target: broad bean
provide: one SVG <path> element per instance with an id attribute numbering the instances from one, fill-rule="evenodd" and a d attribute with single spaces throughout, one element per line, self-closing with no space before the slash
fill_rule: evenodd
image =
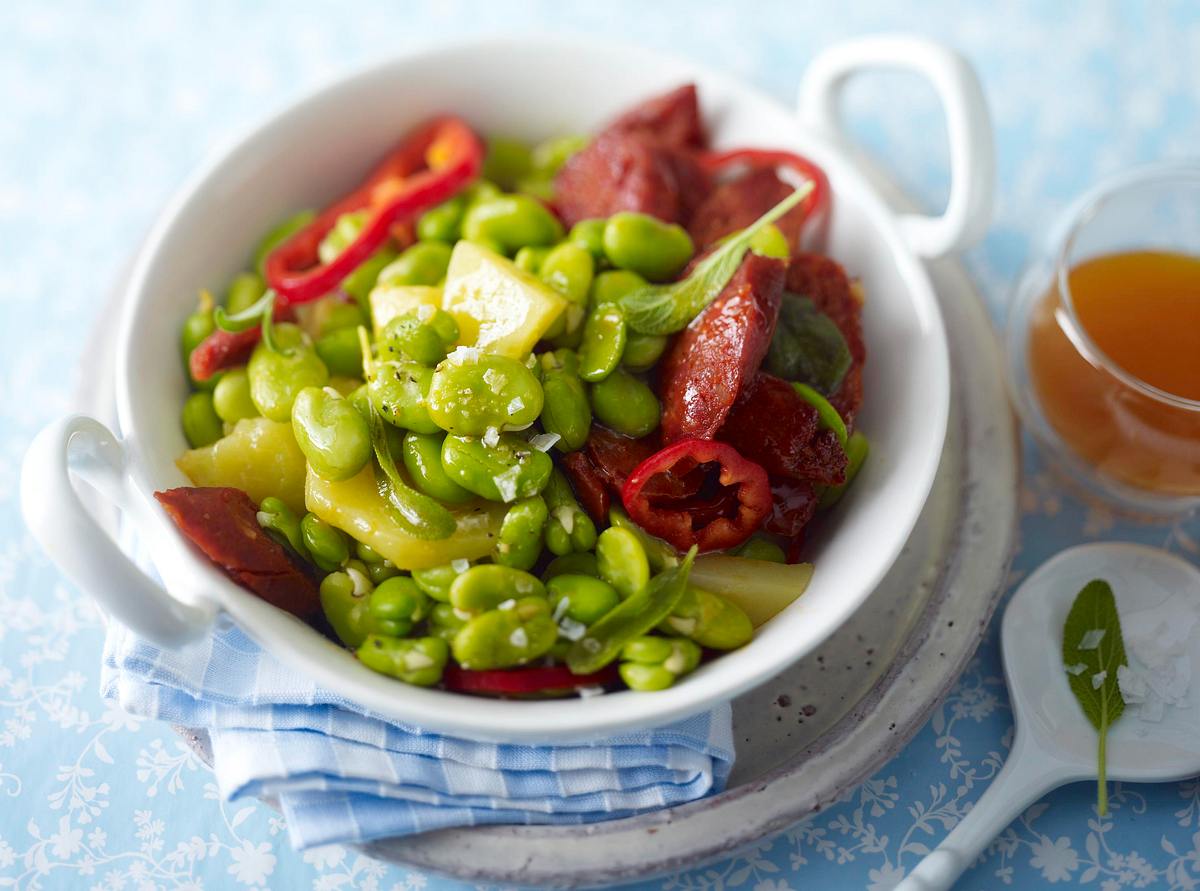
<path id="1" fill-rule="evenodd" d="M 725 651 L 741 647 L 753 637 L 753 626 L 751 620 L 741 608 L 717 594 L 689 585 L 686 591 L 667 618 L 658 626 L 660 631 L 686 637 L 707 648 Z"/>
<path id="2" fill-rule="evenodd" d="M 391 285 L 419 285 L 430 286 L 437 285 L 445 278 L 452 250 L 449 244 L 442 241 L 419 241 L 406 249 L 393 261 L 379 272 L 379 282 Z"/>
<path id="3" fill-rule="evenodd" d="M 376 362 L 372 373 L 367 381 L 368 395 L 372 406 L 385 420 L 398 427 L 426 434 L 438 433 L 440 429 L 430 416 L 427 399 L 434 371 L 428 367 L 412 361 L 399 362 Z"/>
<path id="4" fill-rule="evenodd" d="M 432 367 L 445 358 L 448 351 L 459 338 L 459 328 L 453 316 L 445 311 L 429 306 L 423 306 L 419 309 L 404 313 L 390 320 L 384 328 L 379 341 L 381 358 L 395 360 L 409 359 Z"/>
<path id="5" fill-rule="evenodd" d="M 323 612 L 328 622 L 341 642 L 350 648 L 357 649 L 372 631 L 372 621 L 368 611 L 369 598 L 372 588 L 365 575 L 356 569 L 349 568 L 343 571 L 333 572 L 325 576 L 320 585 L 319 596 Z"/>
<path id="6" fill-rule="evenodd" d="M 466 195 L 458 195 L 435 206 L 419 216 L 416 225 L 416 235 L 421 242 L 436 241 L 451 243 L 459 239 L 462 218 L 466 205 Z"/>
<path id="7" fill-rule="evenodd" d="M 410 578 L 397 575 L 380 582 L 370 595 L 368 609 L 375 632 L 392 637 L 406 637 L 417 622 L 425 618 L 431 607 L 430 598 Z"/>
<path id="8" fill-rule="evenodd" d="M 299 518 L 281 499 L 271 496 L 263 499 L 256 514 L 256 518 L 259 526 L 281 544 L 289 548 L 304 560 L 310 559 L 305 545 Z"/>
<path id="9" fill-rule="evenodd" d="M 619 604 L 621 599 L 615 588 L 606 582 L 586 574 L 564 573 L 553 578 L 546 584 L 554 616 L 565 615 L 571 619 L 584 625 L 591 625 Z"/>
<path id="10" fill-rule="evenodd" d="M 553 472 L 544 491 L 544 496 L 549 512 L 545 530 L 546 547 L 557 556 L 590 551 L 597 543 L 597 533 L 593 521 L 580 506 L 564 474 L 556 468 Z"/>
<path id="11" fill-rule="evenodd" d="M 596 276 L 589 291 L 589 304 L 594 307 L 618 302 L 624 295 L 647 285 L 646 280 L 636 273 L 621 269 L 604 271 Z"/>
<path id="12" fill-rule="evenodd" d="M 363 357 L 360 340 L 355 327 L 340 327 L 320 336 L 314 343 L 314 349 L 331 374 L 351 378 L 360 378 L 363 374 Z"/>
<path id="13" fill-rule="evenodd" d="M 465 489 L 492 501 L 509 502 L 539 494 L 546 485 L 554 464 L 549 456 L 535 449 L 524 440 L 510 434 L 501 434 L 495 446 L 488 446 L 478 438 L 451 434 L 446 436 L 441 455 L 444 469 L 452 479 Z"/>
<path id="14" fill-rule="evenodd" d="M 629 371 L 639 373 L 649 371 L 659 360 L 668 346 L 669 339 L 666 335 L 643 334 L 638 332 L 628 331 L 621 360 L 622 366 Z"/>
<path id="15" fill-rule="evenodd" d="M 646 436 L 658 427 L 661 409 L 658 401 L 652 390 L 641 380 L 622 369 L 617 369 L 602 380 L 591 386 L 590 400 L 593 413 L 605 425 L 618 432 L 634 438 Z"/>
<path id="16" fill-rule="evenodd" d="M 336 570 L 346 563 L 350 556 L 348 535 L 322 520 L 314 514 L 308 512 L 300 522 L 301 537 L 305 548 L 312 562 L 327 573 Z"/>
<path id="17" fill-rule="evenodd" d="M 605 259 L 603 241 L 604 231 L 606 220 L 601 218 L 581 220 L 572 227 L 567 236 L 567 241 L 588 251 L 596 261 Z"/>
<path id="18" fill-rule="evenodd" d="M 631 689 L 641 691 L 657 691 L 672 686 L 678 678 L 694 670 L 699 663 L 701 654 L 698 646 L 690 640 L 643 636 L 630 641 L 622 648 L 619 670 L 621 677 Z"/>
<path id="19" fill-rule="evenodd" d="M 266 343 L 260 343 L 254 350 L 247 366 L 251 398 L 259 413 L 270 420 L 281 422 L 290 420 L 294 401 L 298 393 L 306 387 L 323 387 L 329 379 L 328 369 L 313 349 L 307 336 L 297 325 L 281 324 L 274 328 L 275 341 L 279 351 L 272 350 Z"/>
<path id="20" fill-rule="evenodd" d="M 441 453 L 445 436 L 441 433 L 427 434 L 409 431 L 404 437 L 401 449 L 404 466 L 414 486 L 420 491 L 444 503 L 459 504 L 471 500 L 472 493 L 460 486 L 446 473 L 441 460 Z"/>
<path id="21" fill-rule="evenodd" d="M 222 421 L 232 424 L 239 420 L 258 416 L 258 411 L 251 396 L 248 374 L 244 366 L 228 370 L 214 388 L 212 396 L 214 409 Z"/>
<path id="22" fill-rule="evenodd" d="M 226 292 L 225 307 L 230 314 L 235 314 L 247 309 L 259 300 L 265 292 L 266 287 L 261 276 L 254 272 L 242 272 L 237 275 L 230 284 Z"/>
<path id="23" fill-rule="evenodd" d="M 737 552 L 740 557 L 778 563 L 786 563 L 786 554 L 781 547 L 772 541 L 756 536 L 747 540 Z"/>
<path id="24" fill-rule="evenodd" d="M 543 402 L 541 420 L 544 431 L 560 436 L 555 447 L 564 453 L 577 450 L 585 444 L 591 427 L 592 412 L 586 389 L 577 372 L 579 362 L 571 350 L 559 350 L 552 353 L 543 353 L 538 366 L 542 369 Z"/>
<path id="25" fill-rule="evenodd" d="M 456 608 L 464 612 L 477 613 L 495 609 L 508 601 L 524 598 L 545 598 L 546 588 L 538 578 L 525 571 L 497 564 L 479 564 L 470 568 L 452 581 L 449 591 L 449 602 Z"/>
<path id="26" fill-rule="evenodd" d="M 541 554 L 542 534 L 548 515 L 546 503 L 542 497 L 536 495 L 514 503 L 507 512 L 499 530 L 498 541 L 491 556 L 495 564 L 527 571 L 533 567 Z"/>
<path id="27" fill-rule="evenodd" d="M 570 574 L 591 576 L 595 578 L 599 577 L 597 561 L 594 554 L 578 552 L 557 557 L 550 562 L 542 573 L 542 580 L 547 584 L 553 579 L 560 575 Z"/>
<path id="28" fill-rule="evenodd" d="M 466 436 L 483 436 L 490 431 L 525 429 L 537 419 L 543 408 L 543 389 L 532 372 L 521 361 L 495 354 L 479 354 L 475 359 L 460 361 L 450 359 L 441 363 L 432 375 L 427 401 L 430 418 L 441 428 L 451 433 Z"/>
<path id="29" fill-rule="evenodd" d="M 650 570 L 647 555 L 638 537 L 630 530 L 618 527 L 610 527 L 601 533 L 596 543 L 596 555 L 600 577 L 613 586 L 624 600 L 644 590 L 650 579 Z"/>
<path id="30" fill-rule="evenodd" d="M 462 237 L 468 240 L 499 245 L 503 253 L 511 255 L 524 246 L 540 246 L 554 244 L 563 236 L 562 226 L 554 215 L 536 198 L 522 194 L 506 194 L 476 202 L 466 210 L 462 223 Z"/>
<path id="31" fill-rule="evenodd" d="M 441 638 L 449 643 L 457 633 L 467 623 L 467 618 L 448 603 L 435 602 L 430 612 L 428 626 L 430 635 Z"/>
<path id="32" fill-rule="evenodd" d="M 411 575 L 417 586 L 434 600 L 441 602 L 449 602 L 450 596 L 449 592 L 453 582 L 461 573 L 451 564 L 445 564 L 439 566 L 416 570 L 412 571 Z"/>
<path id="33" fill-rule="evenodd" d="M 519 140 L 501 137 L 492 137 L 487 140 L 487 150 L 483 166 L 483 176 L 504 188 L 510 189 L 515 187 L 517 182 L 529 174 L 533 168 L 532 152 L 527 144 Z"/>
<path id="34" fill-rule="evenodd" d="M 627 334 L 624 316 L 619 307 L 613 304 L 605 304 L 595 307 L 588 317 L 583 329 L 582 340 L 578 351 L 581 379 L 595 384 L 607 377 L 618 367 L 626 348 Z"/>
<path id="35" fill-rule="evenodd" d="M 308 387 L 297 393 L 292 410 L 292 426 L 296 441 L 313 471 L 324 479 L 334 481 L 346 480 L 358 474 L 373 455 L 369 425 L 352 404 L 331 388 Z"/>
<path id="36" fill-rule="evenodd" d="M 210 445 L 220 439 L 224 432 L 222 420 L 215 410 L 213 397 L 210 393 L 202 391 L 191 394 L 184 403 L 181 414 L 181 424 L 185 437 L 192 448 L 199 448 Z"/>
<path id="37" fill-rule="evenodd" d="M 605 255 L 614 266 L 633 271 L 650 281 L 659 282 L 671 280 L 683 269 L 694 253 L 694 245 L 686 230 L 676 224 L 666 223 L 648 214 L 627 211 L 615 214 L 606 221 L 603 239 Z"/>
<path id="38" fill-rule="evenodd" d="M 449 657 L 449 647 L 446 641 L 437 637 L 407 638 L 399 639 L 371 634 L 357 650 L 358 659 L 367 667 L 377 672 L 417 686 L 432 686 L 439 682 Z"/>
<path id="39" fill-rule="evenodd" d="M 464 668 L 472 670 L 486 670 L 511 667 L 528 663 L 542 656 L 554 646 L 558 636 L 558 629 L 551 615 L 547 601 L 541 597 L 526 597 L 518 600 L 504 608 L 493 609 L 471 618 L 456 634 L 451 645 L 454 658 Z"/>

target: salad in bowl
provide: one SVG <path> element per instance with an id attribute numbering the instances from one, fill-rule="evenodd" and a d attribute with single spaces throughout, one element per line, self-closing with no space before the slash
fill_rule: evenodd
<path id="1" fill-rule="evenodd" d="M 361 184 L 321 211 L 299 210 L 245 250 L 246 268 L 228 283 L 220 302 L 203 290 L 179 337 L 192 390 L 179 409 L 188 448 L 176 462 L 191 484 L 154 493 L 184 536 L 239 585 L 352 650 L 364 666 L 410 685 L 495 697 L 542 698 L 612 690 L 663 691 L 706 661 L 746 645 L 759 628 L 803 592 L 813 571 L 805 559 L 805 536 L 851 485 L 868 452 L 856 422 L 864 393 L 863 289 L 839 263 L 819 252 L 830 217 L 831 188 L 821 168 L 795 152 L 765 148 L 711 149 L 694 85 L 646 98 L 590 135 L 563 135 L 534 145 L 475 130 L 461 118 L 443 114 L 408 132 Z"/>

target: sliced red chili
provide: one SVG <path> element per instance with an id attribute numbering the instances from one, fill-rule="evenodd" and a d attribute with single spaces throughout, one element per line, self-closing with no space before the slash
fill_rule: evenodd
<path id="1" fill-rule="evenodd" d="M 266 258 L 265 269 L 267 282 L 287 305 L 312 301 L 333 290 L 384 243 L 395 224 L 453 196 L 480 174 L 484 152 L 482 143 L 463 120 L 453 117 L 442 117 L 427 123 L 405 139 L 357 190 L 325 209 L 314 221 L 289 238 Z M 318 257 L 319 244 L 343 214 L 366 210 L 368 217 L 360 234 L 332 262 L 321 264 Z"/>
<path id="2" fill-rule="evenodd" d="M 635 468 L 622 490 L 622 501 L 630 517 L 647 531 L 667 541 L 681 551 L 696 544 L 702 552 L 738 546 L 758 529 L 771 510 L 772 501 L 768 476 L 762 467 L 744 458 L 730 445 L 709 440 L 692 439 L 678 442 L 652 455 Z M 700 484 L 698 491 L 683 497 L 671 497 L 656 493 L 654 481 L 664 475 Z"/>
<path id="3" fill-rule="evenodd" d="M 528 667 L 496 670 L 474 670 L 464 669 L 456 665 L 448 665 L 443 676 L 443 683 L 446 689 L 457 692 L 488 695 L 519 696 L 565 694 L 583 687 L 596 686 L 608 686 L 616 683 L 619 678 L 616 666 L 612 665 L 594 674 L 575 675 L 565 666 Z"/>
<path id="4" fill-rule="evenodd" d="M 813 233 L 813 239 L 818 245 L 824 243 L 828 228 L 831 204 L 831 191 L 829 181 L 823 170 L 811 161 L 798 154 L 780 150 L 744 149 L 704 152 L 700 157 L 701 166 L 711 174 L 716 174 L 724 168 L 741 165 L 751 169 L 784 167 L 795 171 L 814 183 L 813 191 L 798 205 L 804 215 L 806 228 Z"/>

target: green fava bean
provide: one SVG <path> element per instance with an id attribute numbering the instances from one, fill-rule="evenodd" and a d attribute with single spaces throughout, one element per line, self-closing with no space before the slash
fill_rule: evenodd
<path id="1" fill-rule="evenodd" d="M 571 350 L 560 350 L 553 353 L 543 354 L 539 363 L 542 373 L 543 406 L 540 420 L 545 431 L 560 436 L 555 446 L 559 451 L 566 452 L 576 451 L 584 445 L 590 432 L 592 412 L 587 392 L 577 373 L 578 362 Z"/>
<path id="2" fill-rule="evenodd" d="M 474 496 L 455 482 L 446 472 L 442 465 L 441 456 L 444 434 L 423 434 L 410 431 L 405 434 L 401 450 L 404 466 L 414 486 L 421 492 L 447 504 L 459 504 L 471 500 Z"/>
<path id="3" fill-rule="evenodd" d="M 546 547 L 553 553 L 560 556 L 575 552 L 588 552 L 597 544 L 597 535 L 594 523 L 588 515 L 579 505 L 565 476 L 556 467 L 544 491 L 544 497 L 549 509 L 549 516 L 545 530 Z"/>
<path id="4" fill-rule="evenodd" d="M 741 608 L 726 599 L 705 590 L 690 586 L 670 614 L 658 627 L 662 632 L 684 636 L 709 649 L 725 651 L 741 647 L 752 639 L 754 631 L 751 620 Z"/>
<path id="5" fill-rule="evenodd" d="M 264 266 L 267 256 L 277 247 L 301 229 L 309 225 L 317 217 L 313 210 L 303 210 L 288 217 L 278 224 L 263 237 L 256 248 L 254 255 L 254 265 L 260 276 L 265 276 Z"/>
<path id="6" fill-rule="evenodd" d="M 371 580 L 377 586 L 383 582 L 399 575 L 400 571 L 389 561 L 382 561 L 384 562 L 368 564 L 366 568 L 368 576 Z"/>
<path id="7" fill-rule="evenodd" d="M 596 544 L 596 553 L 600 577 L 613 586 L 624 600 L 645 589 L 650 579 L 649 561 L 639 538 L 630 530 L 618 527 L 610 527 L 601 533 Z"/>
<path id="8" fill-rule="evenodd" d="M 316 353 L 332 375 L 359 379 L 363 374 L 363 357 L 360 340 L 355 327 L 344 327 L 333 330 L 317 339 L 314 345 Z"/>
<path id="9" fill-rule="evenodd" d="M 502 523 L 492 557 L 495 564 L 528 571 L 537 561 L 541 553 L 542 533 L 549 513 L 542 497 L 534 496 L 514 503 L 508 510 Z"/>
<path id="10" fill-rule="evenodd" d="M 736 554 L 740 557 L 778 563 L 786 563 L 786 554 L 780 546 L 764 538 L 754 537 L 746 541 Z"/>
<path id="11" fill-rule="evenodd" d="M 557 557 L 548 564 L 542 574 L 542 580 L 547 584 L 553 579 L 560 575 L 571 574 L 589 576 L 595 578 L 599 577 L 597 561 L 593 553 L 572 553 Z"/>
<path id="12" fill-rule="evenodd" d="M 540 278 L 569 300 L 573 304 L 580 306 L 586 305 L 589 291 L 594 274 L 594 258 L 588 250 L 570 242 L 566 242 L 556 246 L 549 251 L 541 262 L 539 273 Z"/>
<path id="13" fill-rule="evenodd" d="M 245 368 L 235 368 L 226 372 L 213 390 L 212 398 L 215 411 L 222 421 L 233 424 L 239 420 L 258 416 L 258 411 L 251 397 L 248 373 Z"/>
<path id="14" fill-rule="evenodd" d="M 629 371 L 641 373 L 650 370 L 662 356 L 668 346 L 669 338 L 664 335 L 651 335 L 634 332 L 627 332 L 624 350 L 621 359 L 621 365 Z"/>
<path id="15" fill-rule="evenodd" d="M 618 303 L 623 296 L 646 285 L 647 281 L 636 273 L 626 270 L 618 269 L 603 272 L 596 276 L 589 291 L 589 303 L 594 307 L 607 304 Z"/>
<path id="16" fill-rule="evenodd" d="M 606 219 L 598 218 L 581 220 L 572 227 L 567 236 L 567 241 L 589 252 L 596 261 L 604 258 L 603 238 Z"/>
<path id="17" fill-rule="evenodd" d="M 339 568 L 348 561 L 350 556 L 348 536 L 340 530 L 328 524 L 312 513 L 307 513 L 300 522 L 301 537 L 311 560 L 321 569 L 327 572 L 331 572 Z"/>
<path id="18" fill-rule="evenodd" d="M 185 437 L 192 448 L 200 448 L 211 444 L 222 438 L 224 431 L 222 420 L 215 410 L 213 396 L 206 392 L 198 392 L 190 395 L 185 402 L 181 414 L 181 424 Z"/>
<path id="19" fill-rule="evenodd" d="M 538 578 L 525 571 L 497 564 L 481 564 L 472 567 L 454 579 L 449 591 L 450 603 L 456 608 L 464 612 L 477 613 L 495 609 L 506 602 L 526 598 L 545 598 L 546 588 Z"/>
<path id="20" fill-rule="evenodd" d="M 538 275 L 545 258 L 549 252 L 551 248 L 526 246 L 517 251 L 513 259 L 514 264 L 520 268 L 534 275 Z"/>
<path id="21" fill-rule="evenodd" d="M 554 616 L 565 615 L 574 621 L 590 626 L 622 601 L 615 588 L 604 581 L 585 574 L 566 573 L 553 578 L 546 584 Z"/>
<path id="22" fill-rule="evenodd" d="M 358 304 L 329 300 L 327 307 L 318 317 L 319 321 L 319 334 L 323 336 L 338 330 L 346 328 L 355 329 L 360 326 L 369 326 L 369 321 Z"/>
<path id="23" fill-rule="evenodd" d="M 275 497 L 268 497 L 263 499 L 256 514 L 256 519 L 260 527 L 280 543 L 284 545 L 305 560 L 309 559 L 299 519 L 291 509 L 281 500 Z"/>
<path id="24" fill-rule="evenodd" d="M 430 598 L 410 578 L 397 575 L 382 581 L 370 595 L 368 610 L 377 633 L 393 637 L 405 637 L 410 633 L 415 623 L 425 618 L 431 607 Z"/>
<path id="25" fill-rule="evenodd" d="M 540 597 L 528 597 L 472 617 L 455 636 L 451 645 L 455 660 L 464 668 L 472 670 L 486 670 L 511 667 L 525 664 L 542 656 L 554 646 L 558 636 L 558 629 L 551 615 L 547 601 Z"/>
<path id="26" fill-rule="evenodd" d="M 625 351 L 627 334 L 624 316 L 617 305 L 605 304 L 596 307 L 589 315 L 583 329 L 582 340 L 578 351 L 580 366 L 580 376 L 583 380 L 594 383 L 605 379 L 617 368 Z"/>
<path id="27" fill-rule="evenodd" d="M 466 436 L 483 436 L 490 431 L 525 429 L 537 419 L 543 408 L 543 390 L 534 374 L 522 363 L 506 356 L 491 354 L 478 354 L 476 358 L 459 361 L 453 358 L 441 363 L 432 376 L 428 394 L 429 417 L 441 428 L 451 433 Z"/>
<path id="28" fill-rule="evenodd" d="M 253 272 L 244 272 L 235 276 L 226 293 L 225 306 L 228 313 L 236 314 L 247 309 L 259 300 L 265 292 L 266 287 L 261 276 Z"/>
<path id="29" fill-rule="evenodd" d="M 686 230 L 676 224 L 665 223 L 647 214 L 632 212 L 620 212 L 609 218 L 605 226 L 603 243 L 606 256 L 614 266 L 635 272 L 652 282 L 670 281 L 681 271 L 694 254 L 694 245 Z"/>
<path id="30" fill-rule="evenodd" d="M 410 638 L 401 639 L 371 634 L 356 651 L 359 661 L 372 670 L 413 685 L 428 687 L 437 684 L 440 680 L 449 657 L 449 648 L 446 641 L 437 637 Z"/>
<path id="31" fill-rule="evenodd" d="M 275 326 L 274 338 L 279 351 L 272 350 L 266 343 L 260 343 L 254 350 L 247 366 L 251 398 L 259 413 L 270 420 L 281 422 L 290 420 L 294 401 L 299 392 L 308 387 L 323 387 L 329 379 L 329 371 L 312 348 L 306 335 L 296 325 L 283 324 Z"/>
<path id="32" fill-rule="evenodd" d="M 528 175 L 533 168 L 531 148 L 525 143 L 515 139 L 500 137 L 492 137 L 487 140 L 487 149 L 483 166 L 483 176 L 505 188 L 513 188 L 519 180 Z"/>
<path id="33" fill-rule="evenodd" d="M 444 359 L 448 350 L 459 338 L 459 327 L 451 314 L 432 307 L 423 307 L 419 310 L 407 312 L 390 320 L 385 327 L 380 338 L 381 358 L 399 360 L 410 359 L 419 363 L 432 366 Z"/>
<path id="34" fill-rule="evenodd" d="M 338 571 L 325 576 L 320 585 L 319 596 L 324 615 L 340 641 L 350 648 L 358 648 L 372 630 L 372 621 L 368 611 L 369 597 L 372 588 L 362 573 L 355 571 Z"/>
<path id="35" fill-rule="evenodd" d="M 461 194 L 433 207 L 418 218 L 416 225 L 416 235 L 421 242 L 436 241 L 451 243 L 459 239 L 461 222 L 466 206 L 466 198 Z"/>
<path id="36" fill-rule="evenodd" d="M 659 538 L 652 536 L 631 520 L 620 506 L 614 505 L 609 508 L 608 520 L 611 526 L 626 529 L 637 537 L 645 552 L 652 571 L 659 572 L 679 564 L 680 554 L 670 544 Z"/>
<path id="37" fill-rule="evenodd" d="M 385 246 L 377 250 L 342 280 L 340 289 L 353 297 L 361 306 L 365 306 L 370 291 L 379 279 L 383 270 L 398 257 L 392 248 Z M 341 215 L 318 246 L 318 258 L 328 264 L 344 251 L 361 233 L 367 221 L 366 211 L 356 211 Z"/>
<path id="38" fill-rule="evenodd" d="M 590 398 L 593 413 L 605 425 L 618 432 L 634 438 L 641 438 L 657 428 L 660 420 L 660 405 L 653 392 L 645 383 L 622 369 L 618 369 L 591 387 Z"/>
<path id="39" fill-rule="evenodd" d="M 560 240 L 563 234 L 562 226 L 554 215 L 537 198 L 522 194 L 507 194 L 478 201 L 468 208 L 462 222 L 462 235 L 465 239 L 483 243 L 492 242 L 500 246 L 504 254 L 512 255 L 522 247 L 551 245 Z"/>
<path id="40" fill-rule="evenodd" d="M 456 610 L 448 603 L 434 603 L 429 615 L 429 633 L 433 636 L 444 639 L 449 643 L 457 633 L 467 623 L 467 617 Z"/>
<path id="41" fill-rule="evenodd" d="M 313 471 L 325 480 L 336 481 L 349 479 L 361 471 L 373 454 L 369 426 L 355 407 L 331 388 L 308 387 L 298 393 L 292 411 L 292 426 L 296 441 Z"/>
<path id="42" fill-rule="evenodd" d="M 549 456 L 531 446 L 524 440 L 509 434 L 501 434 L 495 446 L 489 446 L 477 438 L 450 434 L 446 437 L 442 450 L 442 464 L 448 475 L 464 488 L 486 499 L 505 503 L 539 494 L 546 485 L 553 469 L 553 463 Z"/>
<path id="43" fill-rule="evenodd" d="M 180 340 L 180 349 L 185 365 L 193 350 L 211 334 L 216 329 L 211 306 L 205 307 L 203 300 L 201 307 L 187 316 L 181 329 Z"/>
<path id="44" fill-rule="evenodd" d="M 756 233 L 750 241 L 750 248 L 753 252 L 762 256 L 786 261 L 790 259 L 790 246 L 786 237 L 778 227 L 773 224 L 768 224 Z"/>
<path id="45" fill-rule="evenodd" d="M 553 177 L 567 160 L 588 145 L 590 138 L 584 135 L 568 135 L 544 140 L 534 146 L 531 157 L 534 173 L 544 177 Z"/>
<path id="46" fill-rule="evenodd" d="M 440 431 L 439 425 L 430 418 L 427 398 L 434 371 L 428 367 L 412 361 L 375 363 L 374 371 L 367 383 L 370 402 L 376 411 L 386 420 L 397 427 L 421 433 L 432 434 Z"/>
<path id="47" fill-rule="evenodd" d="M 700 649 L 690 640 L 642 636 L 627 642 L 621 652 L 622 663 L 619 669 L 621 677 L 631 689 L 648 692 L 660 690 L 670 686 L 680 677 L 694 670 L 700 659 Z"/>
<path id="48" fill-rule="evenodd" d="M 452 249 L 450 245 L 441 241 L 421 241 L 404 250 L 396 259 L 380 271 L 378 280 L 389 285 L 418 285 L 431 286 L 436 285 L 444 279 L 448 268 Z"/>
<path id="49" fill-rule="evenodd" d="M 451 564 L 444 565 L 418 570 L 413 570 L 411 574 L 414 583 L 434 600 L 448 603 L 450 598 L 450 589 L 454 581 L 461 573 Z"/>
<path id="50" fill-rule="evenodd" d="M 367 565 L 384 562 L 386 558 L 369 546 L 361 542 L 356 541 L 354 545 L 357 559 Z"/>

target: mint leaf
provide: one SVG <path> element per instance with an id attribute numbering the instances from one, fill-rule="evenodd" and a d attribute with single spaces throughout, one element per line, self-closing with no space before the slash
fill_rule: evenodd
<path id="1" fill-rule="evenodd" d="M 1105 580 L 1092 580 L 1077 594 L 1064 624 L 1062 643 L 1062 658 L 1070 687 L 1085 715 L 1098 733 L 1098 810 L 1101 815 L 1107 814 L 1106 763 L 1106 744 L 1108 729 L 1123 714 L 1125 703 L 1118 684 L 1117 669 L 1127 664 L 1119 616 L 1111 586 Z"/>
<path id="2" fill-rule="evenodd" d="M 676 282 L 642 287 L 623 296 L 619 301 L 629 327 L 641 334 L 669 334 L 682 330 L 710 303 L 714 300 L 731 280 L 756 234 L 768 225 L 781 217 L 809 195 L 815 185 L 810 181 L 797 189 L 749 226 L 731 236 L 700 262 L 686 278 Z"/>

